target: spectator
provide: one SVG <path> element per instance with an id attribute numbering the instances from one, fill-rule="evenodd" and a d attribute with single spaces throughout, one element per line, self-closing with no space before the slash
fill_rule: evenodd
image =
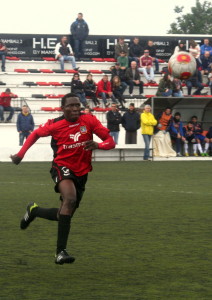
<path id="1" fill-rule="evenodd" d="M 148 40 L 147 45 L 145 48 L 147 50 L 149 50 L 149 54 L 152 58 L 154 63 L 155 63 L 155 71 L 158 72 L 159 72 L 159 62 L 156 56 L 156 49 L 152 40 Z"/>
<path id="2" fill-rule="evenodd" d="M 85 96 L 84 87 L 82 81 L 80 79 L 79 74 L 75 73 L 73 76 L 71 83 L 71 93 L 72 93 L 76 94 L 83 106 L 86 107 L 87 105 L 86 97 Z"/>
<path id="3" fill-rule="evenodd" d="M 97 97 L 100 96 L 101 96 L 105 107 L 107 107 L 111 104 L 109 103 L 107 103 L 107 99 L 110 98 L 111 98 L 112 102 L 116 103 L 116 100 L 113 94 L 111 86 L 111 82 L 109 81 L 108 80 L 108 76 L 106 75 L 104 75 L 102 79 L 102 80 L 99 81 L 97 85 L 97 93 L 96 91 Z"/>
<path id="4" fill-rule="evenodd" d="M 143 52 L 143 49 L 139 42 L 139 40 L 136 36 L 133 40 L 133 41 L 130 46 L 129 53 L 129 58 L 130 62 L 135 61 L 136 61 L 137 64 L 139 61 L 139 59 Z"/>
<path id="5" fill-rule="evenodd" d="M 164 111 L 159 114 L 157 118 L 158 124 L 155 129 L 156 134 L 154 135 L 153 144 L 154 154 L 155 156 L 164 157 L 171 157 L 176 156 L 176 152 L 173 150 L 172 146 L 169 132 L 172 119 L 172 113 L 171 108 L 167 107 Z"/>
<path id="6" fill-rule="evenodd" d="M 212 94 L 212 72 L 211 72 L 208 77 L 209 81 L 210 93 L 211 96 Z"/>
<path id="7" fill-rule="evenodd" d="M 84 53 L 84 49 L 85 41 L 88 36 L 89 32 L 89 28 L 87 23 L 84 21 L 82 13 L 78 13 L 78 16 L 75 22 L 73 22 L 70 28 L 70 30 L 74 40 L 74 49 L 76 57 L 79 61 L 80 57 L 83 57 Z"/>
<path id="8" fill-rule="evenodd" d="M 173 82 L 171 80 L 171 75 L 169 73 L 165 73 L 162 79 L 160 80 L 157 92 L 156 91 L 156 96 L 163 96 L 168 97 L 172 96 L 173 90 Z"/>
<path id="9" fill-rule="evenodd" d="M 91 98 L 93 102 L 96 107 L 99 107 L 100 103 L 96 96 L 96 84 L 92 78 L 92 75 L 90 74 L 88 74 L 86 79 L 84 83 L 84 88 L 85 96 L 91 97 Z"/>
<path id="10" fill-rule="evenodd" d="M 137 144 L 137 131 L 140 127 L 140 116 L 136 111 L 134 105 L 134 103 L 130 103 L 128 111 L 124 113 L 123 117 L 122 118 L 122 125 L 126 131 L 125 140 L 125 144 Z"/>
<path id="11" fill-rule="evenodd" d="M 182 39 L 180 42 L 179 40 L 178 46 L 176 46 L 174 50 L 174 54 L 178 54 L 179 52 L 184 51 L 185 53 L 186 49 L 186 44 Z"/>
<path id="12" fill-rule="evenodd" d="M 146 105 L 145 104 L 143 113 L 141 115 L 141 130 L 145 145 L 144 155 L 144 159 L 145 161 L 149 160 L 150 153 L 150 149 L 149 148 L 150 144 L 154 129 L 154 127 L 157 123 L 156 119 L 154 117 L 152 113 L 151 115 L 151 107 L 150 105 Z"/>
<path id="13" fill-rule="evenodd" d="M 19 145 L 22 146 L 25 138 L 26 140 L 30 134 L 34 129 L 34 121 L 33 117 L 29 111 L 29 107 L 27 105 L 23 105 L 22 108 L 22 112 L 18 114 L 17 123 L 16 122 L 17 130 L 19 133 Z"/>
<path id="14" fill-rule="evenodd" d="M 196 141 L 194 133 L 193 123 L 191 122 L 192 121 L 188 122 L 186 126 L 183 127 L 183 136 L 185 137 L 184 148 L 184 154 L 187 158 L 189 155 L 189 149 L 188 151 L 189 147 L 189 143 L 191 143 L 193 146 L 193 151 L 195 154 L 196 148 L 196 144 L 195 146 Z"/>
<path id="15" fill-rule="evenodd" d="M 0 57 L 2 61 L 2 67 L 1 65 L 2 72 L 5 72 L 5 65 L 7 50 L 6 46 L 1 42 L 0 43 Z"/>
<path id="16" fill-rule="evenodd" d="M 84 110 L 84 114 L 92 114 L 91 111 L 92 110 L 88 107 L 87 106 Z"/>
<path id="17" fill-rule="evenodd" d="M 128 43 L 127 45 L 124 41 L 124 38 L 123 37 L 119 37 L 118 42 L 115 46 L 115 59 L 117 59 L 120 55 L 120 54 L 123 50 L 126 54 L 126 58 L 127 57 L 129 56 Z"/>
<path id="18" fill-rule="evenodd" d="M 209 140 L 206 136 L 202 135 L 203 130 L 200 122 L 198 122 L 198 120 L 197 116 L 192 116 L 191 118 L 191 122 L 193 125 L 193 129 L 194 135 L 196 142 L 194 150 L 194 156 L 198 156 L 198 149 L 199 151 L 201 156 L 209 156 L 207 152 L 209 147 Z M 201 143 L 204 143 L 204 152 L 202 148 L 202 147 Z"/>
<path id="19" fill-rule="evenodd" d="M 203 57 L 206 51 L 207 51 L 211 54 L 209 55 L 212 56 L 212 48 L 209 43 L 209 39 L 205 38 L 207 39 L 204 39 L 204 43 L 200 48 L 201 54 L 201 58 Z"/>
<path id="20" fill-rule="evenodd" d="M 72 67 L 74 70 L 78 70 L 80 68 L 76 68 L 76 64 L 74 55 L 72 49 L 71 45 L 68 42 L 68 38 L 65 36 L 63 36 L 60 42 L 56 44 L 55 51 L 55 58 L 59 60 L 60 62 L 61 70 L 64 71 L 64 61 L 69 61 L 72 63 Z"/>
<path id="21" fill-rule="evenodd" d="M 122 51 L 120 52 L 120 56 L 118 56 L 117 61 L 120 65 L 120 67 L 122 70 L 126 70 L 127 69 L 129 64 L 129 60 L 127 56 L 126 57 L 126 52 Z"/>
<path id="22" fill-rule="evenodd" d="M 125 108 L 123 103 L 127 102 L 124 100 L 123 93 L 123 89 L 120 78 L 117 76 L 116 76 L 114 77 L 113 78 L 111 82 L 113 95 L 114 95 L 116 99 L 117 98 L 120 103 L 121 107 L 124 108 Z"/>
<path id="23" fill-rule="evenodd" d="M 120 128 L 119 124 L 121 124 L 122 120 L 121 115 L 117 108 L 117 105 L 114 103 L 112 103 L 111 108 L 111 110 L 107 112 L 106 119 L 107 117 L 107 127 L 110 131 L 110 135 L 113 137 L 115 144 L 118 144 L 118 140 Z"/>
<path id="24" fill-rule="evenodd" d="M 199 73 L 201 72 L 197 69 L 196 70 L 195 74 L 188 79 L 186 80 L 186 84 L 188 91 L 188 95 L 191 95 L 192 87 L 196 87 L 197 88 L 195 92 L 194 91 L 193 95 L 204 95 L 200 93 L 204 88 L 203 84 L 201 82 Z"/>
<path id="25" fill-rule="evenodd" d="M 176 148 L 177 156 L 180 157 L 182 156 L 181 151 L 181 146 L 182 142 L 184 143 L 186 139 L 185 140 L 183 129 L 183 125 L 180 119 L 181 119 L 181 114 L 178 112 L 177 112 L 173 115 L 175 116 L 171 119 L 169 132 L 170 132 L 171 137 L 172 141 L 176 144 Z"/>
<path id="26" fill-rule="evenodd" d="M 182 89 L 182 83 L 180 79 L 176 78 L 174 78 L 173 81 L 173 96 L 176 97 L 184 97 Z"/>
<path id="27" fill-rule="evenodd" d="M 210 56 L 210 52 L 209 51 L 205 51 L 205 52 L 201 60 L 201 65 L 202 69 L 201 71 L 203 77 L 203 75 L 207 75 L 211 72 L 212 68 L 212 56 Z"/>
<path id="28" fill-rule="evenodd" d="M 9 115 L 5 121 L 5 123 L 9 123 L 11 120 L 14 114 L 14 109 L 11 105 L 11 99 L 13 98 L 17 98 L 18 96 L 10 92 L 12 91 L 8 88 L 4 91 L 6 92 L 2 92 L 0 96 L 0 121 L 1 123 L 4 122 L 4 111 L 9 111 Z"/>
<path id="29" fill-rule="evenodd" d="M 139 92 L 142 97 L 143 89 L 143 81 L 140 80 L 140 76 L 139 71 L 137 67 L 137 63 L 134 61 L 131 62 L 131 67 L 129 67 L 126 71 L 125 76 L 126 74 L 126 80 L 129 86 L 129 93 L 131 97 L 133 96 L 133 92 L 134 86 L 139 86 Z"/>
<path id="30" fill-rule="evenodd" d="M 125 72 L 126 71 L 120 68 L 120 64 L 118 63 L 116 63 L 114 67 L 111 68 L 111 82 L 113 78 L 113 77 L 118 76 L 120 78 L 121 82 L 122 89 L 122 93 L 123 95 L 127 87 Z"/>
<path id="31" fill-rule="evenodd" d="M 140 63 L 140 68 L 138 68 L 139 71 L 143 73 L 145 77 L 149 84 L 150 83 L 157 83 L 154 80 L 154 74 L 153 63 L 153 59 L 149 54 L 149 50 L 144 50 L 144 55 L 140 57 L 139 61 Z"/>
<path id="32" fill-rule="evenodd" d="M 210 149 L 212 152 L 212 126 L 211 126 L 208 131 L 206 136 L 209 140 Z"/>
<path id="33" fill-rule="evenodd" d="M 201 65 L 200 56 L 200 47 L 194 40 L 190 40 L 189 43 L 189 52 L 196 60 L 198 69 Z"/>

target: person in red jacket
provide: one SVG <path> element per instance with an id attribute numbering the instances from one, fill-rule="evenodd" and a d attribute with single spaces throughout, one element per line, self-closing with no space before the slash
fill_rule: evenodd
<path id="1" fill-rule="evenodd" d="M 1 123 L 4 122 L 4 111 L 8 111 L 10 112 L 9 115 L 5 121 L 5 123 L 9 123 L 11 120 L 14 114 L 14 109 L 15 108 L 11 107 L 11 99 L 13 98 L 17 98 L 17 95 L 13 94 L 9 88 L 7 88 L 4 93 L 3 91 L 0 96 L 0 121 Z"/>
<path id="2" fill-rule="evenodd" d="M 67 253 L 66 247 L 71 225 L 71 219 L 79 205 L 84 192 L 88 174 L 92 169 L 91 161 L 92 157 L 92 150 L 98 149 L 109 150 L 115 147 L 113 139 L 109 134 L 109 130 L 103 126 L 95 116 L 90 114 L 84 114 L 80 112 L 80 100 L 75 94 L 69 93 L 62 98 L 61 107 L 63 115 L 57 119 L 48 120 L 46 124 L 42 125 L 31 133 L 18 153 L 10 156 L 14 164 L 19 164 L 23 158 L 28 149 L 41 137 L 52 136 L 51 144 L 54 154 L 54 158 L 52 163 L 52 167 L 50 171 L 52 178 L 55 183 L 55 192 L 60 193 L 61 204 L 60 208 L 41 208 L 34 202 L 28 204 L 26 212 L 20 224 L 21 229 L 26 229 L 35 218 L 42 218 L 58 222 L 57 249 L 56 248 L 55 264 L 73 263 L 75 258 Z M 98 143 L 92 140 L 95 133 L 103 142 Z"/>
<path id="3" fill-rule="evenodd" d="M 107 107 L 111 104 L 107 103 L 107 98 L 111 98 L 112 102 L 117 103 L 117 102 L 113 94 L 111 86 L 111 82 L 108 80 L 108 76 L 106 75 L 104 75 L 102 79 L 102 80 L 99 81 L 97 85 L 97 91 L 96 93 L 97 97 L 100 96 L 102 97 L 103 102 L 106 108 Z"/>

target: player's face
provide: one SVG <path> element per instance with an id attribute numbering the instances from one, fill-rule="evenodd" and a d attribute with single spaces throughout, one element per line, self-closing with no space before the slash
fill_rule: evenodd
<path id="1" fill-rule="evenodd" d="M 76 97 L 71 97 L 66 99 L 65 104 L 66 105 L 62 106 L 62 110 L 64 114 L 65 119 L 70 122 L 73 122 L 77 121 L 80 115 L 80 102 L 78 98 Z"/>

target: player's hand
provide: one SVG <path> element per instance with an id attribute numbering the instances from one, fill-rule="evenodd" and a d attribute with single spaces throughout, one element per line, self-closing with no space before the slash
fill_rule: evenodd
<path id="1" fill-rule="evenodd" d="M 15 154 L 16 155 L 10 155 L 10 157 L 13 163 L 17 165 L 21 162 L 22 158 L 21 158 Z"/>
<path id="2" fill-rule="evenodd" d="M 88 151 L 89 150 L 93 150 L 98 149 L 98 143 L 93 141 L 94 140 L 90 140 L 85 142 L 84 150 Z"/>

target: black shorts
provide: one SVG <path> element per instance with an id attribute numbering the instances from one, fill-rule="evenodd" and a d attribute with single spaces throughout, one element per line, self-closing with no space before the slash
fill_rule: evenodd
<path id="1" fill-rule="evenodd" d="M 51 168 L 50 171 L 52 178 L 55 183 L 55 188 L 54 188 L 56 193 L 60 193 L 58 187 L 59 182 L 60 182 L 65 179 L 68 179 L 73 180 L 76 189 L 77 199 L 77 207 L 78 207 L 81 200 L 84 192 L 85 190 L 85 185 L 87 181 L 87 178 L 88 174 L 86 174 L 82 176 L 77 176 L 68 168 L 64 166 L 59 166 L 55 163 L 53 163 Z"/>

